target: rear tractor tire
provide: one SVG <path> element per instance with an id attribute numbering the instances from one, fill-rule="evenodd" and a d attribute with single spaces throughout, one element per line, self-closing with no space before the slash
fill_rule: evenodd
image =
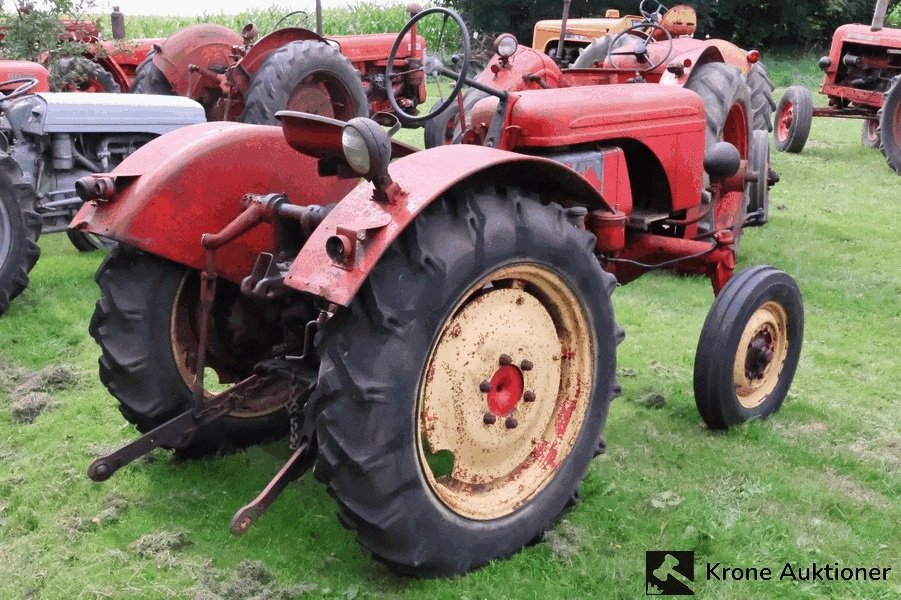
<path id="1" fill-rule="evenodd" d="M 760 130 L 769 132 L 773 130 L 772 115 L 777 106 L 772 94 L 775 87 L 768 75 L 767 68 L 759 62 L 752 65 L 746 77 L 747 84 L 750 90 L 750 94 L 752 113 L 752 124 L 754 130 Z"/>
<path id="2" fill-rule="evenodd" d="M 153 62 L 154 50 L 151 50 L 135 70 L 135 77 L 130 86 L 129 93 L 140 94 L 175 95 L 170 83 L 164 74 Z"/>
<path id="3" fill-rule="evenodd" d="M 245 97 L 245 107 L 241 117 L 241 122 L 254 124 L 280 125 L 274 114 L 281 110 L 301 111 L 344 121 L 369 115 L 369 107 L 359 74 L 339 50 L 324 42 L 309 40 L 290 43 L 272 53 L 252 77 L 251 85 Z"/>
<path id="4" fill-rule="evenodd" d="M 785 91 L 777 107 L 774 139 L 777 150 L 782 152 L 799 153 L 803 150 L 809 135 L 812 123 L 813 109 L 813 101 L 809 90 L 801 86 L 791 86 Z"/>
<path id="5" fill-rule="evenodd" d="M 147 432 L 190 408 L 192 403 L 191 384 L 197 350 L 199 303 L 198 273 L 194 270 L 118 243 L 100 266 L 95 277 L 102 292 L 90 324 L 90 332 L 102 350 L 99 367 L 101 381 L 119 402 L 122 415 L 142 432 Z M 221 383 L 235 383 L 250 375 L 255 364 L 272 341 L 263 335 L 272 325 L 251 320 L 252 308 L 240 313 L 243 301 L 236 285 L 220 280 L 212 313 L 205 382 L 219 378 Z M 249 397 L 248 402 L 220 421 L 211 424 L 186 445 L 174 448 L 183 454 L 194 456 L 228 451 L 285 435 L 288 421 L 283 405 L 273 406 Z M 243 330 L 243 337 L 233 334 L 236 328 Z"/>
<path id="6" fill-rule="evenodd" d="M 764 419 L 780 408 L 790 388 L 799 360 L 803 336 L 804 315 L 801 294 L 795 281 L 785 273 L 769 266 L 756 266 L 735 275 L 720 292 L 709 312 L 702 329 L 695 358 L 694 389 L 697 406 L 702 418 L 710 429 L 720 430 L 755 419 Z"/>
<path id="7" fill-rule="evenodd" d="M 879 118 L 879 126 L 877 133 L 880 139 L 880 149 L 886 158 L 889 165 L 896 173 L 901 174 L 901 76 L 895 76 L 891 86 L 884 96 L 883 105 L 878 114 Z"/>
<path id="8" fill-rule="evenodd" d="M 28 286 L 29 280 L 28 274 L 40 257 L 40 249 L 37 243 L 42 224 L 41 217 L 34 211 L 37 200 L 32 186 L 23 181 L 20 167 L 11 156 L 5 155 L 0 160 L 0 317 L 9 309 L 10 301 L 18 295 Z"/>
<path id="9" fill-rule="evenodd" d="M 113 77 L 111 73 L 98 63 L 85 57 L 77 56 L 59 58 L 51 65 L 50 70 L 53 91 L 72 91 L 86 93 L 120 93 L 120 87 Z"/>
<path id="10" fill-rule="evenodd" d="M 331 320 L 318 341 L 322 362 L 314 402 L 319 457 L 315 473 L 338 502 L 341 520 L 376 558 L 397 572 L 422 577 L 455 575 L 510 555 L 536 539 L 576 497 L 578 487 L 593 456 L 603 450 L 602 432 L 615 387 L 615 348 L 617 336 L 610 299 L 615 279 L 601 270 L 592 252 L 594 236 L 572 225 L 566 210 L 510 188 L 488 188 L 451 194 L 431 205 L 384 255 L 350 306 Z"/>

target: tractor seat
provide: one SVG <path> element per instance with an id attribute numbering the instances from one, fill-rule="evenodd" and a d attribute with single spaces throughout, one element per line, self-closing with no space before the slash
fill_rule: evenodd
<path id="1" fill-rule="evenodd" d="M 697 15 L 695 9 L 687 5 L 677 5 L 667 11 L 661 18 L 659 25 L 669 32 L 672 37 L 693 36 L 696 30 L 697 24 Z M 663 34 L 658 31 L 655 34 L 655 39 L 663 39 Z"/>

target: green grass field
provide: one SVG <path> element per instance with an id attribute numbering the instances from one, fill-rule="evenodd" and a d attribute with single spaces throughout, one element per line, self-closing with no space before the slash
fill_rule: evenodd
<path id="1" fill-rule="evenodd" d="M 741 267 L 768 262 L 785 270 L 798 280 L 806 305 L 806 332 L 802 359 L 792 391 L 781 412 L 769 420 L 715 435 L 702 427 L 692 399 L 692 365 L 698 334 L 713 297 L 707 280 L 653 273 L 615 292 L 615 311 L 627 334 L 617 361 L 624 395 L 613 403 L 607 429 L 608 453 L 593 461 L 582 488 L 582 502 L 537 544 L 506 560 L 453 580 L 418 581 L 395 577 L 371 559 L 336 521 L 334 503 L 310 476 L 292 486 L 244 538 L 231 537 L 227 526 L 233 512 L 261 489 L 287 456 L 281 443 L 211 460 L 175 463 L 161 450 L 100 484 L 89 482 L 84 473 L 91 458 L 135 437 L 97 377 L 98 349 L 86 332 L 98 291 L 91 278 L 103 255 L 77 253 L 62 234 L 42 237 L 43 256 L 32 274 L 32 283 L 0 323 L 0 599 L 174 598 L 455 599 L 636 598 L 644 596 L 644 552 L 653 549 L 693 549 L 702 563 L 779 568 L 786 562 L 892 567 L 887 583 L 700 582 L 696 587 L 700 598 L 901 598 L 901 405 L 898 401 L 901 312 L 901 179 L 888 168 L 879 152 L 860 147 L 858 121 L 818 119 L 804 154 L 772 154 L 782 180 L 772 191 L 770 224 L 747 230 L 742 240 Z M 782 86 L 810 69 L 787 58 L 771 70 Z M 32 423 L 17 422 L 38 412 Z"/>

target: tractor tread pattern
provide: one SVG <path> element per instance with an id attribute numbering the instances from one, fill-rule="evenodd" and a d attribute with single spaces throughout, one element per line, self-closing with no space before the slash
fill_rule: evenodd
<path id="1" fill-rule="evenodd" d="M 416 319 L 417 301 L 424 294 L 438 298 L 455 288 L 450 278 L 442 249 L 456 239 L 472 245 L 477 262 L 484 263 L 500 250 L 491 246 L 487 230 L 503 231 L 517 248 L 528 247 L 535 228 L 548 228 L 559 239 L 568 240 L 572 261 L 585 260 L 597 265 L 593 253 L 594 235 L 572 226 L 563 208 L 555 204 L 541 207 L 536 199 L 507 188 L 485 188 L 437 200 L 390 248 L 381 260 L 382 272 L 371 275 L 351 305 L 332 319 L 317 341 L 322 360 L 317 388 L 310 402 L 315 416 L 319 456 L 314 473 L 338 504 L 340 521 L 375 558 L 396 572 L 422 577 L 443 576 L 475 568 L 491 559 L 509 556 L 540 536 L 563 510 L 575 501 L 583 472 L 554 514 L 537 518 L 529 505 L 524 530 L 534 526 L 540 532 L 535 538 L 492 542 L 490 551 L 463 550 L 450 553 L 433 539 L 421 530 L 435 524 L 422 516 L 423 481 L 418 469 L 409 464 L 413 434 L 403 434 L 406 424 L 384 422 L 386 408 L 401 400 L 393 395 L 375 361 L 348 358 L 346 347 L 369 348 L 384 355 L 399 352 L 409 340 L 411 320 Z M 598 388 L 596 401 L 608 404 L 619 390 L 614 374 Z M 597 268 L 599 293 L 609 295 L 616 286 L 613 276 Z M 623 335 L 610 314 L 597 316 L 598 322 L 610 324 L 609 338 L 618 342 Z M 605 448 L 602 425 L 589 456 L 600 454 Z M 492 520 L 471 527 L 502 527 Z M 516 207 L 512 213 L 503 211 L 504 203 Z M 399 298 L 398 288 L 407 290 Z M 484 529 L 486 539 L 493 535 Z"/>
<path id="2" fill-rule="evenodd" d="M 901 131 L 901 123 L 895 123 L 889 126 L 888 136 L 885 131 L 887 125 L 882 121 L 893 112 L 896 118 L 901 118 L 901 82 L 901 75 L 893 77 L 891 84 L 884 95 L 883 107 L 877 112 L 878 126 L 876 132 L 879 148 L 891 168 L 901 176 L 901 139 L 895 139 L 891 131 Z M 890 112 L 886 113 L 886 107 Z"/>
<path id="3" fill-rule="evenodd" d="M 82 81 L 87 81 L 93 79 L 99 83 L 105 93 L 120 93 L 121 89 L 118 83 L 117 84 L 111 73 L 98 63 L 85 57 L 77 56 L 60 58 L 52 65 L 50 70 L 51 74 L 51 86 L 54 91 L 61 91 L 53 80 L 55 75 L 63 72 L 75 70 L 80 71 L 84 78 Z"/>
<path id="4" fill-rule="evenodd" d="M 294 41 L 273 52 L 253 75 L 250 87 L 245 95 L 245 106 L 240 120 L 245 123 L 279 125 L 274 113 L 285 109 L 293 89 L 305 78 L 314 72 L 326 71 L 343 84 L 355 105 L 353 112 L 356 117 L 369 116 L 369 106 L 358 72 L 348 58 L 342 55 L 339 50 L 328 44 L 315 40 Z"/>
<path id="5" fill-rule="evenodd" d="M 23 292 L 29 284 L 29 273 L 40 257 L 40 248 L 37 243 L 42 228 L 42 219 L 36 211 L 37 198 L 33 187 L 24 181 L 21 169 L 16 161 L 10 156 L 4 154 L 0 161 L 0 200 L 4 205 L 10 221 L 10 232 L 0 230 L 0 235 L 18 235 L 20 239 L 10 238 L 9 252 L 4 264 L 0 264 L 0 317 L 8 310 L 11 300 Z"/>
<path id="6" fill-rule="evenodd" d="M 754 130 L 760 130 L 773 131 L 772 115 L 777 106 L 772 93 L 775 87 L 768 75 L 767 68 L 759 62 L 752 65 L 746 77 L 747 84 L 750 90 L 752 117 L 752 125 Z"/>
<path id="7" fill-rule="evenodd" d="M 130 86 L 129 93 L 138 94 L 175 95 L 171 85 L 164 74 L 153 62 L 153 57 L 156 50 L 151 50 L 142 62 L 137 66 L 135 73 L 135 77 Z"/>

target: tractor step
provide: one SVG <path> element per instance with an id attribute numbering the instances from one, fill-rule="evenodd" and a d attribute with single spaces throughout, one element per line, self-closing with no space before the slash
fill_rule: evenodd
<path id="1" fill-rule="evenodd" d="M 669 213 L 648 211 L 639 210 L 635 210 L 628 216 L 627 228 L 642 231 L 648 231 L 651 224 L 671 218 Z"/>

